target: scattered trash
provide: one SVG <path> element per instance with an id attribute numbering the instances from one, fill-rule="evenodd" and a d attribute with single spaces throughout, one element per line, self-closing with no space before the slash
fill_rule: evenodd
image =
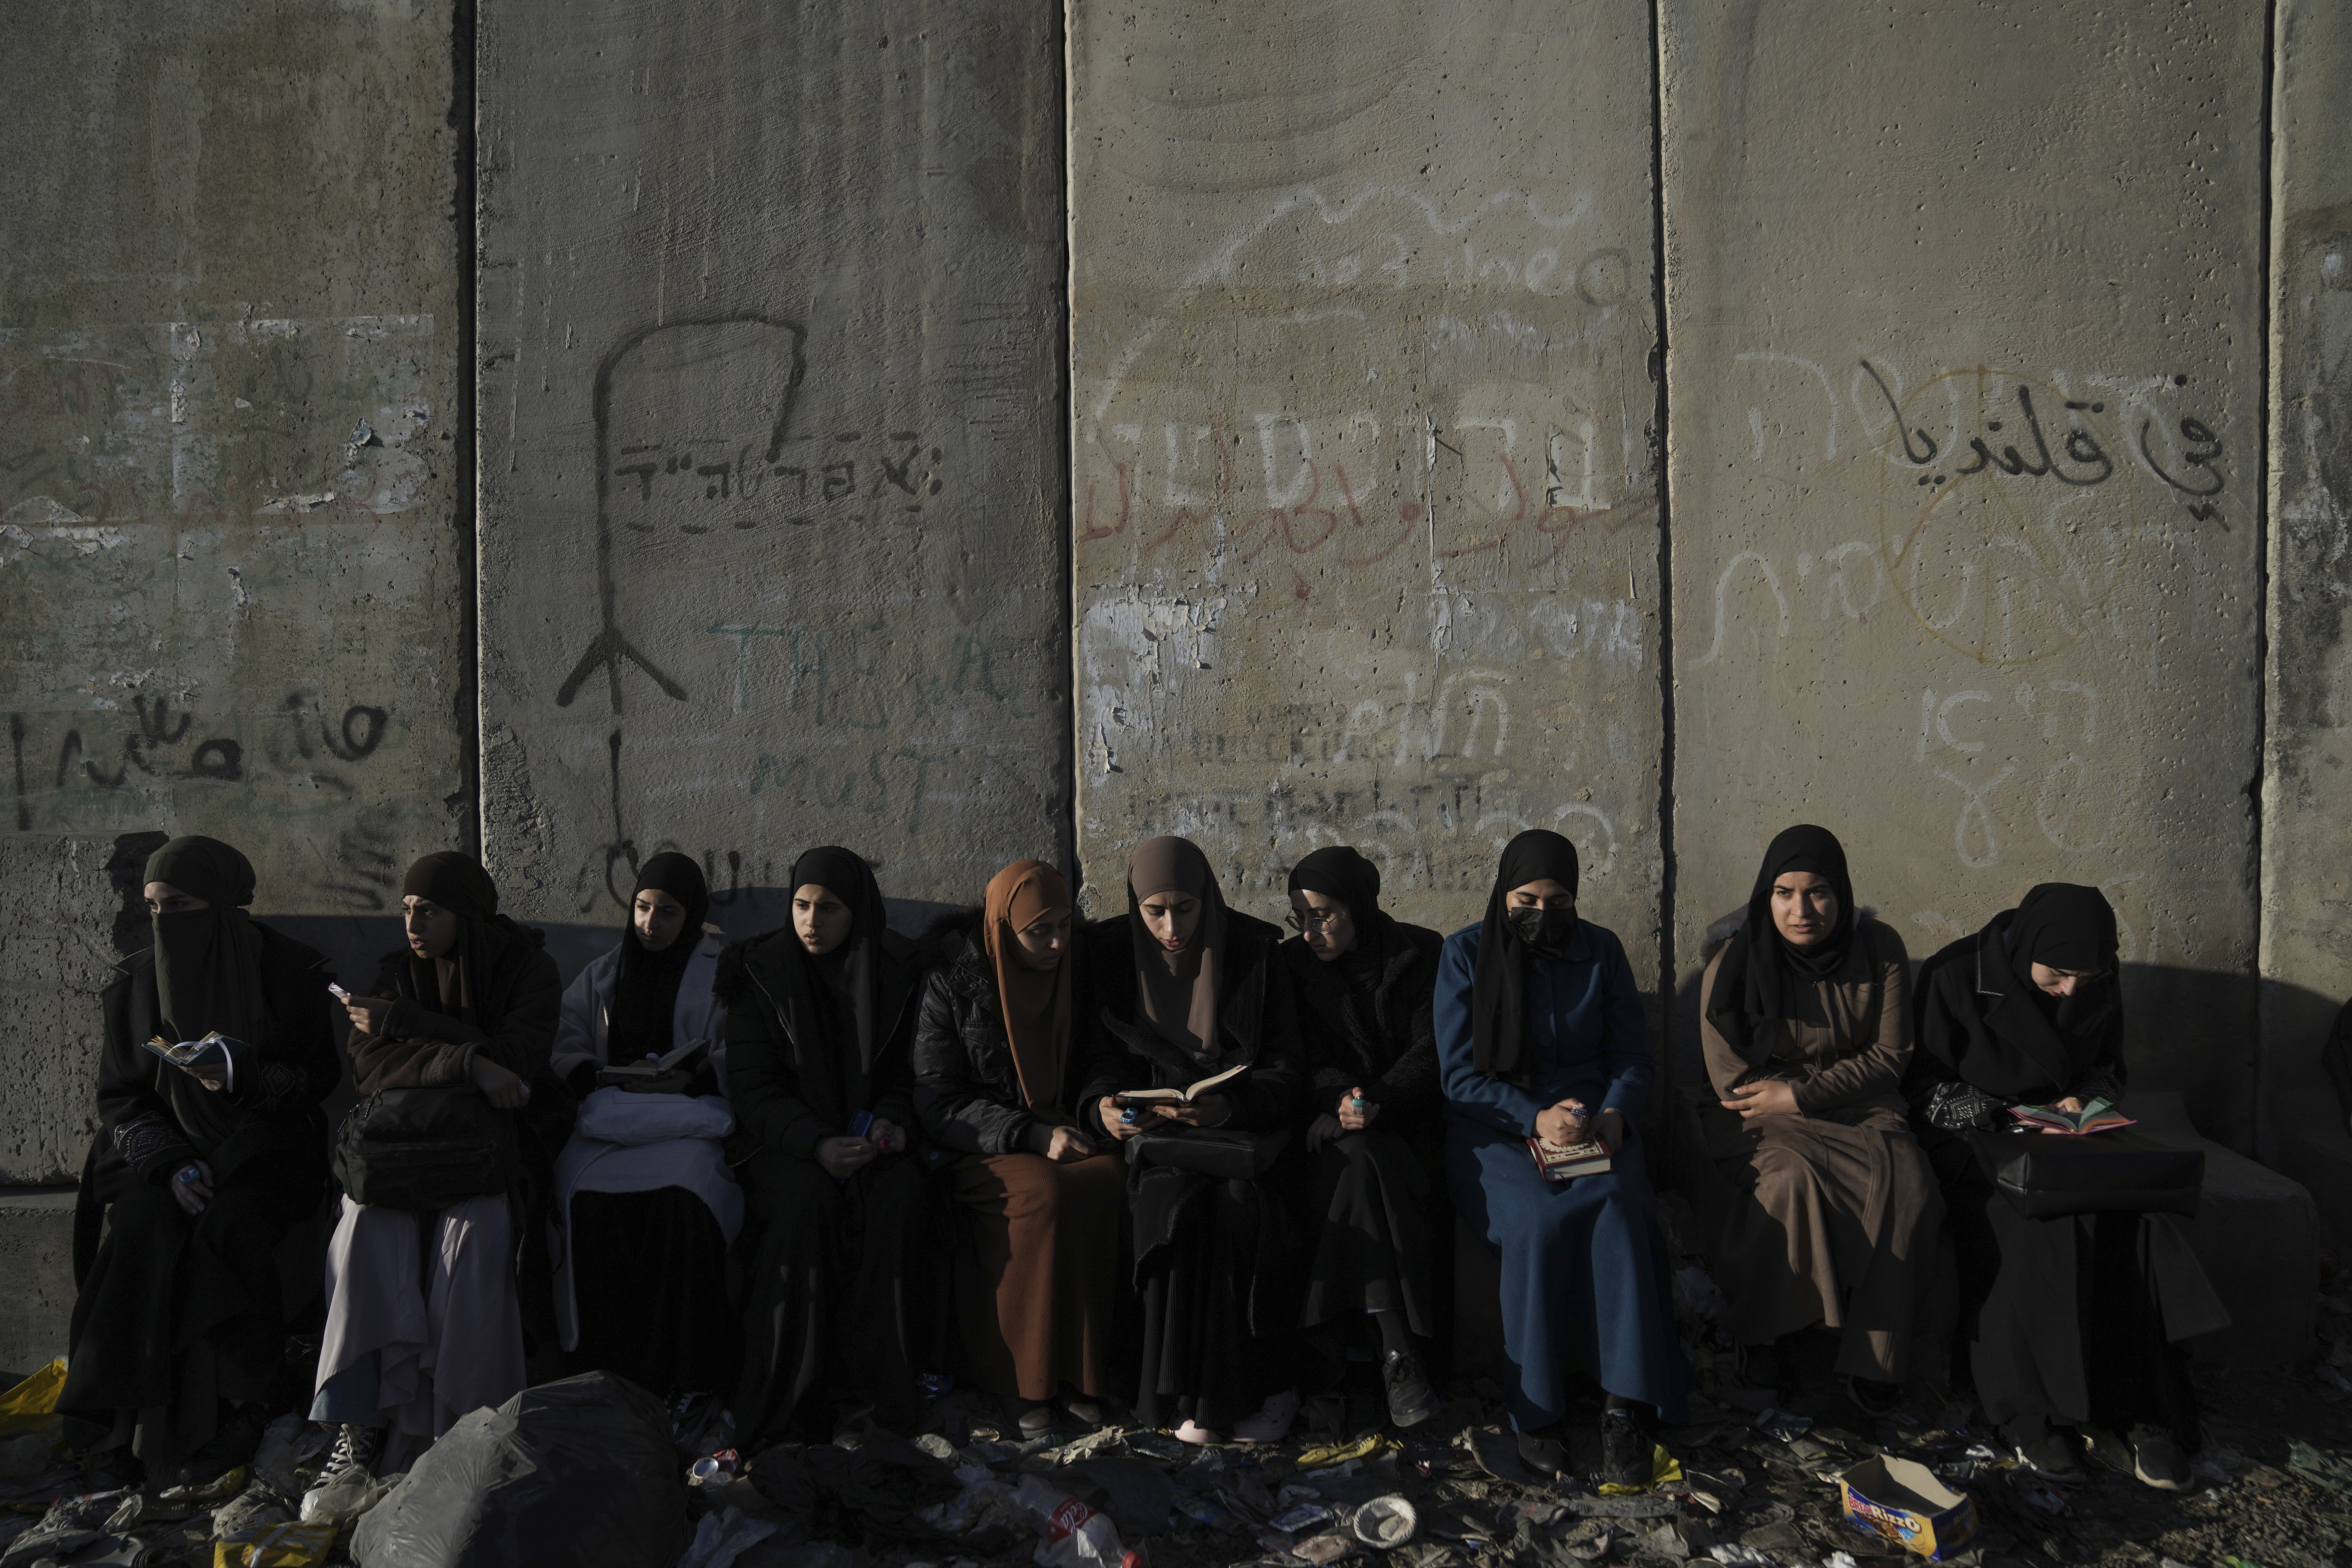
<path id="1" fill-rule="evenodd" d="M 219 1540 L 215 1546 L 214 1568 L 312 1568 L 325 1562 L 334 1543 L 338 1531 L 335 1525 L 288 1522 L 270 1527 L 249 1541 Z"/>
<path id="2" fill-rule="evenodd" d="M 1652 1476 L 1645 1485 L 1606 1483 L 1598 1489 L 1602 1497 L 1623 1497 L 1640 1494 L 1685 1479 L 1682 1468 L 1668 1449 L 1662 1446 L 1654 1446 Z"/>
<path id="3" fill-rule="evenodd" d="M 777 1532 L 779 1526 L 775 1521 L 748 1517 L 740 1509 L 730 1506 L 703 1517 L 685 1553 L 678 1560 L 677 1568 L 730 1568 L 737 1556 Z"/>
<path id="4" fill-rule="evenodd" d="M 1979 1523 L 1974 1500 L 1942 1485 L 1926 1466 L 1908 1460 L 1879 1455 L 1844 1470 L 1837 1479 L 1842 1506 L 1849 1521 L 1857 1528 L 1887 1540 L 1930 1561 L 1940 1561 L 1962 1552 L 1977 1533 Z"/>
<path id="5" fill-rule="evenodd" d="M 1290 1548 L 1291 1554 L 1310 1563 L 1326 1564 L 1353 1556 L 1357 1552 L 1356 1542 L 1348 1536 L 1336 1533 L 1325 1533 L 1298 1542 Z"/>
<path id="6" fill-rule="evenodd" d="M 1366 1545 L 1386 1551 L 1410 1542 L 1418 1526 L 1418 1513 L 1413 1504 L 1402 1494 L 1391 1494 L 1374 1499 L 1358 1508 L 1351 1522 L 1356 1538 Z"/>
<path id="7" fill-rule="evenodd" d="M 1399 1452 L 1402 1446 L 1395 1439 L 1378 1432 L 1347 1445 L 1309 1447 L 1297 1456 L 1296 1466 L 1301 1471 L 1312 1471 L 1341 1464 L 1350 1460 L 1367 1460 L 1384 1454 Z"/>
<path id="8" fill-rule="evenodd" d="M 1034 1518 L 1041 1533 L 1032 1560 L 1046 1568 L 1119 1568 L 1125 1554 L 1112 1521 L 1034 1476 L 1024 1478 L 1013 1493 L 1013 1501 Z"/>
<path id="9" fill-rule="evenodd" d="M 305 1487 L 297 1470 L 323 1453 L 333 1440 L 327 1427 L 307 1422 L 300 1415 L 288 1414 L 278 1417 L 268 1425 L 251 1466 L 254 1478 L 282 1498 L 299 1499 Z"/>
<path id="10" fill-rule="evenodd" d="M 1172 1501 L 1177 1511 L 1198 1522 L 1227 1533 L 1243 1534 L 1246 1528 L 1236 1516 L 1206 1494 L 1195 1492 L 1180 1492 Z"/>
<path id="11" fill-rule="evenodd" d="M 1716 1544 L 1709 1552 L 1714 1561 L 1729 1568 L 1775 1568 L 1775 1560 L 1762 1551 L 1736 1542 Z"/>
<path id="12" fill-rule="evenodd" d="M 1567 1510 L 1580 1516 L 1622 1519 L 1662 1518 L 1680 1513 L 1680 1505 L 1674 1498 L 1645 1495 L 1571 1497 L 1559 1500 Z"/>
<path id="13" fill-rule="evenodd" d="M 1759 1412 L 1752 1423 L 1758 1429 L 1786 1443 L 1791 1443 L 1811 1429 L 1814 1424 L 1811 1418 L 1773 1407 Z"/>
<path id="14" fill-rule="evenodd" d="M 1270 1522 L 1272 1528 L 1286 1534 L 1294 1534 L 1335 1518 L 1331 1510 L 1318 1503 L 1308 1502 L 1291 1508 L 1273 1519 Z M 1297 1489 L 1285 1489 L 1286 1493 Z"/>

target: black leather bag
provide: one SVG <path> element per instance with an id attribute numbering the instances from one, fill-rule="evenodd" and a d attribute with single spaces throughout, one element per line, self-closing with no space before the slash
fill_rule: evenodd
<path id="1" fill-rule="evenodd" d="M 1287 1129 L 1259 1134 L 1224 1127 L 1171 1131 L 1141 1131 L 1126 1142 L 1126 1157 L 1131 1166 L 1162 1165 L 1184 1170 L 1223 1180 L 1258 1180 L 1270 1172 L 1286 1148 L 1290 1134 Z"/>
<path id="2" fill-rule="evenodd" d="M 520 1171 L 515 1117 L 492 1106 L 478 1088 L 466 1085 L 387 1089 L 364 1098 L 347 1113 L 337 1133 L 332 1160 L 334 1172 L 345 1193 L 361 1205 L 415 1212 L 433 1212 L 473 1197 L 503 1194 L 514 1187 Z"/>
<path id="3" fill-rule="evenodd" d="M 2199 1203 L 2205 1161 L 2201 1150 L 2177 1148 L 2123 1128 L 2111 1131 L 2077 1135 L 1979 1130 L 1966 1134 L 1977 1163 L 2004 1198 L 2020 1215 L 2035 1219 L 2107 1212 L 2164 1213 L 2193 1217 Z"/>

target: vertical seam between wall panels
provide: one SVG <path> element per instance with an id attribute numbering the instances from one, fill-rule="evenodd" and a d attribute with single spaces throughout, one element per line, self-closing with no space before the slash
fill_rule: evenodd
<path id="1" fill-rule="evenodd" d="M 1079 855 L 1077 825 L 1079 777 L 1080 638 L 1076 563 L 1075 374 L 1073 315 L 1075 307 L 1075 73 L 1073 53 L 1075 0 L 1066 0 L 1059 9 L 1063 124 L 1060 190 L 1063 208 L 1063 293 L 1059 324 L 1061 455 L 1065 485 L 1060 519 L 1063 609 L 1068 686 L 1064 709 L 1064 745 L 1061 758 L 1063 801 L 1056 829 L 1063 839 L 1062 860 L 1068 872 L 1073 896 L 1084 909 L 1085 869 Z"/>
<path id="2" fill-rule="evenodd" d="M 461 581 L 459 647 L 463 649 L 457 698 L 461 783 L 468 851 L 479 858 L 485 839 L 481 683 L 482 667 L 478 502 L 478 242 L 477 92 L 477 13 L 473 0 L 454 0 L 451 11 L 452 101 L 448 118 L 453 133 L 452 242 L 457 247 L 457 356 L 463 379 L 454 414 L 456 553 Z"/>
<path id="3" fill-rule="evenodd" d="M 2272 449 L 2275 310 L 2273 226 L 2278 174 L 2276 103 L 2279 14 L 2278 0 L 2268 0 L 2264 9 L 2260 148 L 2259 315 L 2258 479 L 2254 492 L 2256 591 L 2254 623 L 2258 700 L 2253 704 L 2255 728 L 2252 777 L 2247 785 L 2252 832 L 2250 855 L 2254 893 L 2252 1092 L 2252 1145 L 2257 1159 L 2272 1152 L 2265 1148 L 2268 1009 L 2263 960 L 2269 916 L 2268 871 L 2264 841 L 2264 789 L 2269 769 L 2267 728 L 2273 689 L 2270 660 L 2272 597 L 2270 496 L 2274 463 Z"/>
<path id="4" fill-rule="evenodd" d="M 1661 706 L 1657 826 L 1661 864 L 1658 911 L 1661 1023 L 1660 1077 L 1669 1094 L 1675 1089 L 1674 1070 L 1675 1016 L 1675 853 L 1674 805 L 1675 783 L 1675 647 L 1671 579 L 1672 531 L 1669 489 L 1669 412 L 1665 223 L 1663 154 L 1664 131 L 1663 66 L 1664 0 L 1653 0 L 1651 10 L 1653 146 L 1651 158 L 1655 388 L 1654 409 L 1656 436 L 1650 447 L 1657 497 L 1658 540 L 1657 575 L 1659 644 L 1657 665 Z"/>

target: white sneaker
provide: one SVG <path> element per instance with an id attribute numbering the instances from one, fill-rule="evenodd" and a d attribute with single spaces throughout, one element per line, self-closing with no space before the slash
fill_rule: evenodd
<path id="1" fill-rule="evenodd" d="M 302 1499 L 299 1516 L 303 1523 L 345 1524 L 369 1510 L 391 1489 L 388 1484 L 376 1479 L 373 1468 L 381 1453 L 384 1429 L 344 1424 L 325 1466 Z"/>

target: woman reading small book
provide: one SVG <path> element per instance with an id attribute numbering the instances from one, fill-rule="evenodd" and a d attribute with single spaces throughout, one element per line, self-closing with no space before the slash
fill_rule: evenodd
<path id="1" fill-rule="evenodd" d="M 1068 1421 L 1091 1428 L 1104 1421 L 1124 1172 L 1118 1160 L 1075 1124 L 1084 1067 L 1072 1048 L 1075 1017 L 1075 900 L 1058 871 L 1034 858 L 1007 865 L 989 883 L 978 916 L 950 916 L 940 930 L 943 961 L 928 975 L 913 1043 L 918 1114 L 934 1143 L 960 1156 L 948 1171 L 963 1225 L 955 1261 L 955 1294 L 963 1346 L 982 1386 L 1015 1402 L 1022 1436 L 1037 1436 Z"/>
<path id="2" fill-rule="evenodd" d="M 712 993 L 723 937 L 704 928 L 710 900 L 702 868 L 688 856 L 669 851 L 651 857 L 637 872 L 620 942 L 583 968 L 564 993 L 551 1065 L 573 1097 L 591 1103 L 556 1164 L 557 1222 L 566 1240 L 553 1279 L 557 1319 L 572 1371 L 614 1371 L 671 1402 L 682 1424 L 707 1414 L 709 1397 L 730 1386 L 740 1326 L 728 1298 L 727 1253 L 742 1226 L 744 1200 L 717 1142 L 731 1126 L 722 1083 L 725 1013 Z M 646 1138 L 635 1129 L 680 1121 L 681 1099 L 704 1102 L 699 1135 Z"/>
<path id="3" fill-rule="evenodd" d="M 126 958 L 101 998 L 105 1023 L 96 1092 L 100 1131 L 85 1167 L 76 1227 L 77 1292 L 60 1409 L 112 1427 L 100 1450 L 130 1444 L 153 1488 L 212 1478 L 250 1459 L 285 1375 L 283 1306 L 274 1250 L 289 1228 L 319 1211 L 328 1178 L 322 1100 L 341 1078 L 331 1034 L 331 976 L 321 954 L 246 914 L 256 895 L 255 870 L 243 854 L 217 839 L 186 835 L 151 854 L 142 879 L 153 943 Z M 173 1066 L 147 1046 L 198 1041 L 216 1032 L 228 1039 L 194 1066 Z"/>
<path id="4" fill-rule="evenodd" d="M 1297 1233 L 1275 1181 L 1304 1100 L 1290 977 L 1275 961 L 1279 928 L 1228 909 L 1204 855 L 1187 839 L 1160 837 L 1139 847 L 1129 863 L 1127 913 L 1094 922 L 1085 931 L 1083 958 L 1091 997 L 1079 1012 L 1093 1049 L 1079 1118 L 1087 1138 L 1128 1143 L 1129 1198 L 1134 1224 L 1135 1279 L 1143 1305 L 1142 1375 L 1137 1412 L 1147 1424 L 1173 1424 L 1181 1441 L 1279 1442 L 1296 1418 Z M 1263 1174 L 1226 1174 L 1245 1164 Z M 1142 1099 L 1128 1091 L 1170 1091 Z"/>
<path id="5" fill-rule="evenodd" d="M 1277 950 L 1297 992 L 1314 1118 L 1306 1130 L 1305 1222 L 1311 1235 L 1301 1325 L 1318 1359 L 1318 1383 L 1327 1394 L 1339 1387 L 1351 1336 L 1364 1336 L 1380 1359 L 1390 1420 L 1399 1427 L 1415 1426 L 1443 1409 L 1430 1371 L 1431 1353 L 1450 1333 L 1452 1224 L 1444 1205 L 1444 1127 L 1432 1005 L 1442 935 L 1396 920 L 1380 907 L 1380 869 L 1350 847 L 1330 847 L 1309 853 L 1289 874 L 1290 924 L 1299 932 Z"/>
<path id="6" fill-rule="evenodd" d="M 1917 1046 L 1905 1089 L 1922 1142 L 1943 1185 L 1961 1274 L 1960 1338 L 1982 1406 L 2022 1462 L 2050 1481 L 2073 1486 L 2084 1478 L 2073 1429 L 2093 1421 L 2123 1436 L 2138 1479 L 2156 1488 L 2185 1489 L 2199 1434 L 2199 1412 L 2180 1341 L 2226 1326 L 2228 1319 L 2174 1216 L 2126 1211 L 2033 1219 L 2018 1212 L 1979 1166 L 1971 1136 L 2017 1125 L 2012 1107 L 2046 1104 L 2077 1114 L 2094 1100 L 2121 1101 L 2126 1084 L 2116 916 L 2097 889 L 2058 883 L 2039 885 L 1975 935 L 1949 944 L 1923 963 L 1917 982 Z M 2038 1139 L 2073 1136 L 2053 1128 L 2008 1133 Z"/>
<path id="7" fill-rule="evenodd" d="M 1844 850 L 1829 830 L 1807 825 L 1783 830 L 1766 850 L 1741 924 L 1707 966 L 1700 986 L 1701 1047 L 1715 1097 L 1697 1108 L 1707 1154 L 1723 1182 L 1704 1184 L 1714 1273 L 1728 1301 L 1722 1327 L 1748 1351 L 1750 1384 L 1778 1390 L 1786 1381 L 1779 1342 L 1799 1331 L 1823 1325 L 1841 1335 L 1836 1368 L 1865 1411 L 1891 1412 L 1909 1374 L 1910 1337 L 1934 1288 L 1937 1233 L 1944 1210 L 1934 1175 L 1911 1132 L 1900 1087 L 1912 1053 L 1907 953 L 1896 932 L 1856 910 Z"/>
<path id="8" fill-rule="evenodd" d="M 1620 940 L 1577 915 L 1579 866 L 1574 847 L 1557 832 L 1528 830 L 1504 849 L 1484 921 L 1446 939 L 1434 994 L 1435 1026 L 1446 1100 L 1447 1161 L 1454 1201 L 1466 1223 L 1501 1254 L 1504 1348 L 1514 1372 L 1505 1393 L 1524 1462 L 1546 1476 L 1564 1467 L 1570 1373 L 1582 1368 L 1603 1390 L 1602 1481 L 1641 1486 L 1651 1480 L 1654 1422 L 1684 1419 L 1686 1385 L 1652 1192 L 1633 1126 L 1654 1071 L 1642 1003 Z M 1608 1170 L 1550 1181 L 1536 1161 L 1542 1145 L 1569 1150 L 1592 1141 L 1609 1151 Z"/>

